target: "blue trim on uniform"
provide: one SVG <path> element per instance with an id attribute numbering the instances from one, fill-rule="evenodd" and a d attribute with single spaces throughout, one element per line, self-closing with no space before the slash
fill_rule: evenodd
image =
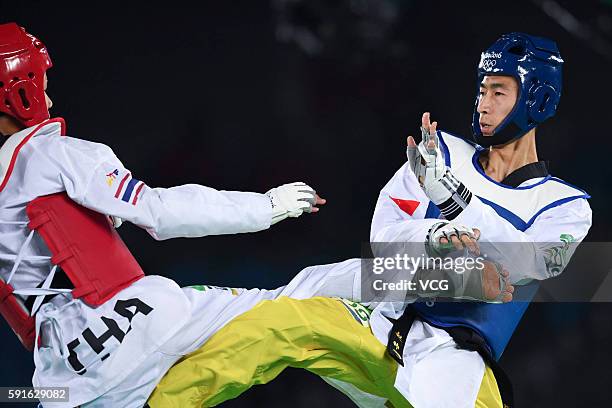
<path id="1" fill-rule="evenodd" d="M 476 149 L 485 149 L 472 140 L 466 138 L 460 135 L 444 130 L 445 131 L 440 131 L 438 132 L 443 132 L 448 135 L 458 139 Z"/>
<path id="2" fill-rule="evenodd" d="M 498 215 L 505 219 L 513 225 L 518 231 L 524 232 L 528 227 L 527 223 L 518 216 L 512 212 L 501 206 L 479 196 L 477 197 L 485 204 L 491 207 L 495 210 Z"/>
<path id="3" fill-rule="evenodd" d="M 438 219 L 440 215 L 441 212 L 437 206 L 431 201 L 430 200 L 424 218 L 427 219 Z"/>
<path id="4" fill-rule="evenodd" d="M 577 199 L 587 199 L 591 197 L 588 194 L 568 197 L 553 202 L 540 209 L 528 222 L 523 221 L 520 217 L 503 207 L 479 196 L 478 198 L 485 204 L 493 208 L 496 212 L 496 213 L 509 222 L 517 229 L 523 232 L 529 228 L 534 223 L 535 219 L 545 211 Z"/>
<path id="5" fill-rule="evenodd" d="M 540 214 L 547 210 L 574 200 L 582 198 L 587 199 L 591 197 L 587 194 L 583 195 L 575 196 L 565 198 L 554 202 L 544 207 L 537 212 L 527 223 L 527 228 L 529 228 Z"/>
<path id="6" fill-rule="evenodd" d="M 132 178 L 128 183 L 128 184 L 124 193 L 122 197 L 122 201 L 129 202 L 132 193 L 135 186 L 139 181 L 139 180 Z"/>
<path id="7" fill-rule="evenodd" d="M 586 191 L 575 186 L 563 180 L 556 177 L 552 177 L 551 181 L 552 180 L 568 186 L 582 192 L 586 197 L 587 199 L 592 197 L 586 192 Z"/>
<path id="8" fill-rule="evenodd" d="M 514 190 L 526 190 L 540 185 L 553 178 L 551 175 L 548 175 L 538 182 L 530 185 L 524 186 L 514 187 L 506 185 L 496 181 L 487 175 L 479 164 L 478 160 L 484 149 L 480 150 L 477 149 L 472 157 L 472 163 L 475 169 L 484 177 L 489 181 L 503 188 Z"/>
<path id="9" fill-rule="evenodd" d="M 440 143 L 440 146 L 443 151 L 444 155 L 445 161 L 446 166 L 450 168 L 451 167 L 451 163 L 450 154 L 448 147 L 443 139 L 441 131 L 438 130 L 437 132 Z"/>

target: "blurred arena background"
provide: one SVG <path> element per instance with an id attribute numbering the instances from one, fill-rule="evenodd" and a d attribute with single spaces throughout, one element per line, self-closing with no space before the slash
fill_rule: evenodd
<path id="1" fill-rule="evenodd" d="M 201 2 L 196 6 L 186 3 L 93 2 L 75 7 L 42 1 L 0 1 L 0 22 L 16 21 L 45 41 L 55 65 L 49 72 L 49 93 L 54 102 L 53 114 L 67 119 L 69 135 L 110 144 L 123 163 L 149 185 L 165 187 L 194 182 L 221 189 L 264 192 L 281 183 L 304 180 L 329 201 L 320 213 L 280 224 L 271 230 L 255 234 L 157 242 L 133 225 L 122 225 L 120 232 L 148 274 L 169 276 L 183 285 L 202 283 L 238 287 L 275 287 L 283 284 L 305 266 L 359 257 L 361 242 L 367 242 L 371 215 L 379 190 L 405 159 L 405 136 L 417 133 L 422 111 L 430 110 L 442 129 L 468 135 L 476 88 L 475 75 L 480 52 L 504 32 L 522 31 L 555 39 L 564 59 L 564 93 L 557 116 L 538 130 L 539 158 L 550 161 L 552 173 L 590 192 L 594 222 L 588 241 L 610 241 L 610 153 L 612 142 L 609 128 L 612 61 L 612 0 L 566 1 L 540 0 L 495 1 L 297 0 Z M 610 407 L 612 324 L 612 304 L 538 304 L 532 304 L 501 360 L 514 382 L 518 407 Z M 259 386 L 224 406 L 349 407 L 350 401 L 309 373 L 290 370 L 268 386 Z M 0 324 L 0 385 L 30 386 L 33 362 L 3 320 Z"/>

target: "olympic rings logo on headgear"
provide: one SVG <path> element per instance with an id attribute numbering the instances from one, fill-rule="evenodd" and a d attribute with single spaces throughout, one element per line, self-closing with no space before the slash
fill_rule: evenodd
<path id="1" fill-rule="evenodd" d="M 492 68 L 496 66 L 497 60 L 493 59 L 484 59 L 481 64 L 483 68 L 487 71 L 491 70 Z"/>

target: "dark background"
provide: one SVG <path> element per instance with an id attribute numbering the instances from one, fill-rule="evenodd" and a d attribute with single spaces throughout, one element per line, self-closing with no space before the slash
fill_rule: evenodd
<path id="1" fill-rule="evenodd" d="M 341 1 L 218 1 L 195 6 L 173 2 L 162 5 L 98 2 L 78 7 L 45 2 L 0 0 L 0 22 L 16 21 L 45 42 L 56 65 L 49 72 L 49 94 L 54 101 L 53 115 L 66 117 L 69 135 L 109 144 L 132 173 L 152 186 L 166 187 L 195 182 L 220 189 L 264 192 L 279 184 L 302 180 L 314 186 L 329 202 L 320 213 L 284 222 L 258 234 L 157 242 L 131 224 L 119 230 L 147 272 L 173 278 L 182 285 L 201 283 L 245 287 L 274 287 L 282 285 L 305 266 L 359 257 L 361 243 L 367 241 L 371 216 L 379 190 L 405 160 L 405 137 L 418 131 L 422 111 L 430 110 L 442 129 L 468 135 L 476 88 L 475 74 L 480 52 L 504 32 L 522 31 L 555 39 L 564 59 L 564 94 L 556 117 L 537 131 L 540 159 L 550 160 L 553 174 L 587 190 L 592 196 L 593 224 L 588 241 L 608 241 L 612 220 L 609 209 L 609 99 L 612 94 L 612 1 Z M 531 305 L 500 362 L 514 380 L 518 407 L 610 407 L 608 389 L 612 384 L 610 304 L 539 304 Z M 290 370 L 269 385 L 258 386 L 225 406 L 351 406 L 350 401 L 311 374 Z M 32 360 L 2 320 L 0 330 L 0 386 L 31 384 Z"/>

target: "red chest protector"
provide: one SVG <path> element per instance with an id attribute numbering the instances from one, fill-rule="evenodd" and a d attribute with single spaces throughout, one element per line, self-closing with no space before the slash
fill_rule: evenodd
<path id="1" fill-rule="evenodd" d="M 26 206 L 26 212 L 30 220 L 28 227 L 40 234 L 52 254 L 51 263 L 60 266 L 74 286 L 72 294 L 75 298 L 79 298 L 92 307 L 99 306 L 119 292 L 144 276 L 143 271 L 118 234 L 107 216 L 90 210 L 75 203 L 64 192 L 36 198 Z M 32 350 L 35 336 L 34 318 L 30 317 L 18 298 L 11 295 L 12 287 L 0 281 L 0 311 L 27 349 Z"/>

